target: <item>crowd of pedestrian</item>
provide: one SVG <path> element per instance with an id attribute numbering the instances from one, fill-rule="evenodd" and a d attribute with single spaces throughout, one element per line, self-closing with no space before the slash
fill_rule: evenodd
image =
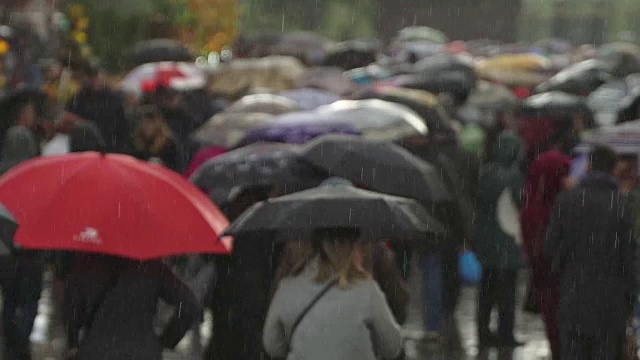
<path id="1" fill-rule="evenodd" d="M 525 344 L 515 331 L 519 277 L 524 268 L 530 269 L 527 310 L 542 314 L 553 359 L 620 359 L 630 341 L 626 334 L 637 307 L 636 291 L 640 266 L 636 258 L 636 235 L 640 222 L 637 157 L 598 143 L 581 157 L 575 155 L 583 131 L 594 127 L 592 113 L 583 112 L 584 101 L 565 94 L 546 93 L 530 96 L 533 88 L 480 83 L 506 93 L 507 108 L 496 105 L 486 115 L 469 115 L 469 105 L 481 108 L 475 96 L 487 101 L 474 74 L 472 86 L 444 75 L 475 73 L 475 69 L 442 47 L 440 54 L 414 65 L 422 69 L 414 78 L 399 71 L 397 78 L 370 80 L 374 85 L 363 88 L 345 79 L 353 73 L 338 71 L 338 91 L 329 91 L 321 79 L 307 78 L 304 85 L 295 85 L 290 74 L 311 75 L 298 59 L 237 60 L 248 70 L 250 61 L 264 61 L 257 68 L 282 67 L 257 80 L 224 80 L 234 63 L 214 75 L 214 90 L 226 81 L 235 89 L 225 94 L 200 86 L 187 90 L 176 85 L 193 71 L 184 63 L 150 64 L 157 77 L 118 88 L 93 61 L 79 61 L 68 66 L 80 88 L 52 120 L 41 91 L 21 90 L 0 101 L 0 174 L 16 175 L 36 158 L 86 156 L 89 151 L 126 162 L 133 158 L 172 170 L 162 175 L 170 185 L 142 184 L 168 191 L 187 178 L 194 184 L 180 194 L 191 200 L 196 186 L 233 222 L 226 234 L 234 237 L 231 253 L 136 259 L 107 254 L 15 247 L 9 255 L 0 255 L 0 284 L 3 296 L 4 359 L 31 359 L 29 339 L 37 313 L 44 271 L 54 273 L 54 294 L 64 324 L 68 359 L 161 359 L 163 349 L 175 347 L 188 331 L 198 327 L 206 310 L 212 314 L 211 337 L 204 352 L 204 359 L 403 359 L 402 326 L 406 322 L 409 299 L 408 277 L 419 275 L 424 342 L 431 346 L 446 346 L 463 283 L 474 283 L 460 268 L 461 253 L 474 254 L 478 264 L 477 332 L 479 348 L 516 348 Z M 79 243 L 101 243 L 99 231 L 89 226 L 73 240 Z M 161 300 L 174 310 L 158 327 L 157 310 Z M 67 169 L 61 165 L 59 181 L 80 182 L 80 170 L 66 178 Z M 357 208 L 373 199 L 380 202 L 366 208 L 367 218 Z M 498 310 L 498 327 L 492 331 L 492 310 Z M 12 210 L 30 225 L 19 205 Z M 155 211 L 147 206 L 134 222 Z M 370 66 L 365 77 L 379 77 Z M 260 88 L 277 77 L 269 91 Z M 145 174 L 156 174 L 157 169 L 143 167 Z M 454 86 L 435 95 L 442 84 Z M 526 61 L 542 62 L 536 55 Z"/>

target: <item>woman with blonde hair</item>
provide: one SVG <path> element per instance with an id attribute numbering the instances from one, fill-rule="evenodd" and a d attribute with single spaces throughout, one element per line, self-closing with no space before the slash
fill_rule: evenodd
<path id="1" fill-rule="evenodd" d="M 360 360 L 393 359 L 399 356 L 402 348 L 402 340 L 399 328 L 380 289 L 366 268 L 365 262 L 371 259 L 372 246 L 359 241 L 359 231 L 354 229 L 335 228 L 315 231 L 312 237 L 313 255 L 301 248 L 303 255 L 298 264 L 292 264 L 288 270 L 291 275 L 282 279 L 272 301 L 264 327 L 263 340 L 266 350 L 272 357 L 294 359 L 302 358 L 307 359 Z"/>
<path id="2" fill-rule="evenodd" d="M 174 136 L 158 108 L 152 105 L 143 105 L 140 109 L 140 119 L 133 140 L 137 157 L 144 160 L 160 164 L 175 171 L 180 171 L 181 169 L 179 149 Z"/>

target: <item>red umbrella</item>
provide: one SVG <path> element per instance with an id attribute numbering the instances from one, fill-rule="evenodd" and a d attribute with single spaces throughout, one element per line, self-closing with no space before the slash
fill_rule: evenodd
<path id="1" fill-rule="evenodd" d="M 140 161 L 124 155 L 106 155 L 95 153 L 75 154 L 35 159 L 18 166 L 0 178 L 0 199 L 13 213 L 21 225 L 15 237 L 15 242 L 23 247 L 34 249 L 71 250 L 107 254 L 143 260 L 181 254 L 196 253 L 229 254 L 230 242 L 217 240 L 228 224 L 227 219 L 207 197 L 180 175 L 159 166 Z"/>

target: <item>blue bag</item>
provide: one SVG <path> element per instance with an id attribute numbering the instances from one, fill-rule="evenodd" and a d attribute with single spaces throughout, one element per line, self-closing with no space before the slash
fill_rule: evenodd
<path id="1" fill-rule="evenodd" d="M 472 251 L 466 250 L 459 256 L 459 273 L 463 282 L 467 285 L 471 285 L 474 286 L 479 284 L 481 280 L 482 272 L 482 268 L 480 263 L 476 255 Z"/>

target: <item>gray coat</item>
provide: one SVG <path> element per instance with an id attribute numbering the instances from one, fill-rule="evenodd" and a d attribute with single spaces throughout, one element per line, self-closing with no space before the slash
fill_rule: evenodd
<path id="1" fill-rule="evenodd" d="M 390 359 L 396 358 L 400 353 L 402 345 L 402 339 L 399 327 L 395 321 L 381 291 L 373 279 L 358 281 L 346 290 L 335 287 L 331 289 L 318 301 L 301 322 L 292 339 L 289 352 L 289 334 L 294 321 L 306 306 L 324 286 L 315 282 L 316 264 L 312 263 L 299 277 L 284 279 L 280 284 L 271 304 L 264 329 L 263 340 L 267 352 L 273 357 L 310 360 L 363 360 Z"/>

